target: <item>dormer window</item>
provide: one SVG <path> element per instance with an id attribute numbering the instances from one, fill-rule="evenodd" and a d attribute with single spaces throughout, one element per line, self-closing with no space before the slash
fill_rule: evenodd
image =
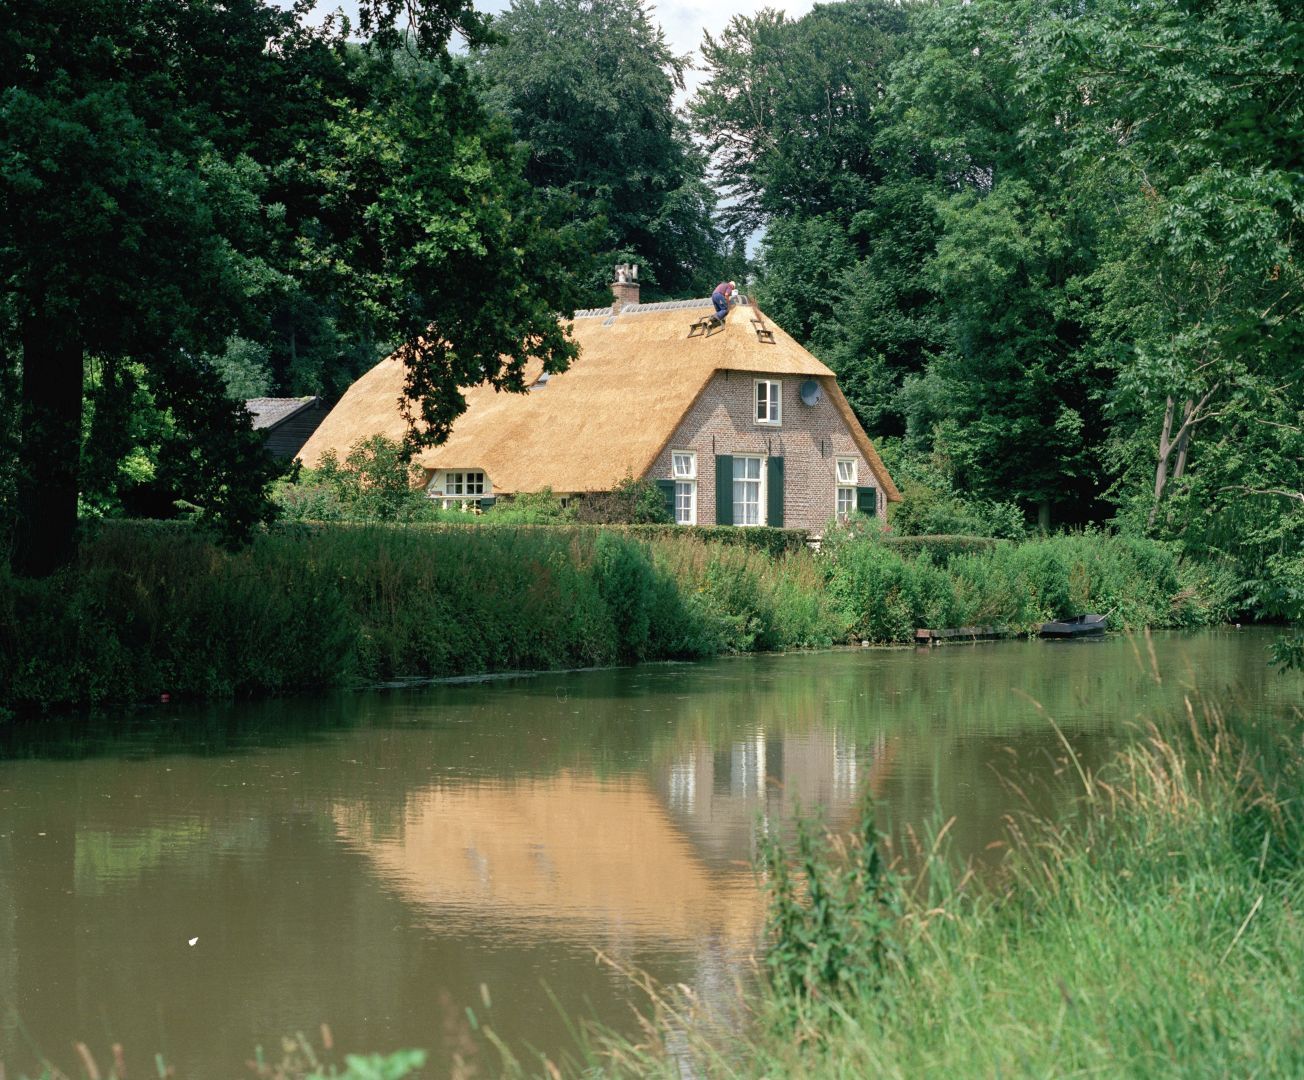
<path id="1" fill-rule="evenodd" d="M 465 509 L 480 509 L 482 499 L 491 494 L 491 486 L 483 470 L 437 470 L 433 475 L 426 489 L 431 499 L 444 508 Z"/>
<path id="2" fill-rule="evenodd" d="M 445 494 L 451 496 L 458 496 L 483 495 L 485 483 L 484 472 L 452 472 L 446 473 Z"/>
<path id="3" fill-rule="evenodd" d="M 781 425 L 781 382 L 776 380 L 756 380 L 755 409 L 755 423 L 777 426 Z"/>

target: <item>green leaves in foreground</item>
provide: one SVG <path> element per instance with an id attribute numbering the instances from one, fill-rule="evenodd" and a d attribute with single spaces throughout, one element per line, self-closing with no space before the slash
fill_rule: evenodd
<path id="1" fill-rule="evenodd" d="M 902 915 L 902 885 L 881 857 L 872 798 L 867 792 L 860 807 L 860 829 L 850 848 L 831 836 L 827 848 L 821 842 L 819 824 L 798 816 L 794 859 L 774 834 L 764 836 L 760 857 L 770 898 L 769 926 L 771 941 L 764 961 L 772 989 L 781 997 L 801 1003 L 860 994 L 878 989 L 889 971 L 899 965 L 901 957 L 895 931 Z"/>

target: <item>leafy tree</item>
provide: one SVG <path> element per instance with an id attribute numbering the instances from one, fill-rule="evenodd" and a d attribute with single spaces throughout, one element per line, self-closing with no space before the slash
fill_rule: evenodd
<path id="1" fill-rule="evenodd" d="M 831 214 L 845 221 L 869 203 L 874 186 L 886 175 L 886 155 L 880 139 L 886 115 L 882 107 L 890 65 L 902 46 L 908 24 L 905 8 L 882 0 L 851 0 L 845 3 L 819 5 L 800 20 L 790 20 L 781 12 L 766 8 L 754 16 L 734 16 L 718 39 L 707 34 L 701 51 L 709 74 L 690 105 L 697 132 L 705 140 L 727 195 L 721 214 L 731 229 L 745 233 L 778 217 L 808 219 Z"/>
<path id="2" fill-rule="evenodd" d="M 46 574 L 72 557 L 78 499 L 84 365 L 93 358 L 109 395 L 129 363 L 171 426 L 158 452 L 158 477 L 237 537 L 270 512 L 263 493 L 274 467 L 210 361 L 235 331 L 256 341 L 277 316 L 311 300 L 317 317 L 359 342 L 406 342 L 414 445 L 441 440 L 464 405 L 457 387 L 485 380 L 516 390 L 528 356 L 556 371 L 575 351 L 555 316 L 575 306 L 576 292 L 563 271 L 573 250 L 566 237 L 542 227 L 506 128 L 491 122 L 445 45 L 455 27 L 478 43 L 483 25 L 465 0 L 363 0 L 362 26 L 375 36 L 366 50 L 346 46 L 337 30 L 312 31 L 262 0 L 69 0 L 35 0 L 10 12 L 0 31 L 0 63 L 13 77 L 0 98 L 0 161 L 5 213 L 0 216 L 0 260 L 13 339 L 20 349 L 15 568 L 26 574 Z M 419 77 L 394 61 L 402 15 L 410 20 L 408 43 L 424 66 Z"/>
<path id="3" fill-rule="evenodd" d="M 1298 376 L 1301 298 L 1300 252 L 1304 186 L 1298 167 L 1304 110 L 1298 91 L 1304 36 L 1290 6 L 1275 0 L 1215 0 L 1197 5 L 1103 3 L 1071 19 L 1048 19 L 1035 41 L 1043 60 L 1032 88 L 1049 102 L 1073 136 L 1073 162 L 1105 162 L 1117 206 L 1098 319 L 1098 345 L 1120 372 L 1113 399 L 1115 456 L 1132 504 L 1154 526 L 1174 495 L 1198 495 L 1194 505 L 1173 507 L 1166 527 L 1206 531 L 1209 504 L 1253 500 L 1253 516 L 1294 515 L 1293 538 L 1304 541 L 1300 443 L 1304 390 Z M 1207 477 L 1192 479 L 1197 460 Z"/>
<path id="4" fill-rule="evenodd" d="M 589 275 L 598 302 L 602 301 L 613 262 L 632 261 L 642 264 L 645 292 L 671 296 L 708 291 L 721 274 L 719 240 L 710 220 L 715 199 L 705 180 L 705 162 L 673 108 L 672 95 L 683 86 L 684 60 L 672 54 L 642 0 L 516 0 L 494 26 L 501 40 L 478 51 L 475 67 L 487 80 L 489 100 L 504 111 L 528 151 L 526 177 L 545 195 L 558 218 L 589 227 L 594 258 Z"/>
<path id="5" fill-rule="evenodd" d="M 222 353 L 212 358 L 213 365 L 225 384 L 227 393 L 232 399 L 242 401 L 271 395 L 271 377 L 268 365 L 270 351 L 266 345 L 233 335 L 227 342 Z"/>
<path id="6" fill-rule="evenodd" d="M 936 166 L 924 144 L 903 138 L 888 95 L 893 69 L 912 48 L 911 8 L 869 0 L 848 3 L 819 6 L 798 21 L 771 11 L 734 19 L 718 40 L 709 36 L 704 51 L 710 75 L 692 104 L 697 130 L 713 152 L 713 161 L 730 196 L 722 212 L 737 231 L 765 226 L 756 292 L 766 310 L 834 369 L 857 415 L 871 430 L 896 434 L 905 429 L 898 393 L 905 376 L 920 372 L 941 344 L 937 306 L 921 271 L 939 230 L 932 200 L 937 189 Z"/>

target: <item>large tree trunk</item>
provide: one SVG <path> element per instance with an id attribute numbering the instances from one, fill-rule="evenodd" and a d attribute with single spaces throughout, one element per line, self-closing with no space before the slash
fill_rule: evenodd
<path id="1" fill-rule="evenodd" d="M 43 577 L 70 563 L 75 556 L 83 383 L 83 351 L 75 329 L 41 315 L 28 315 L 22 324 L 23 366 L 16 535 L 13 568 L 20 576 Z"/>

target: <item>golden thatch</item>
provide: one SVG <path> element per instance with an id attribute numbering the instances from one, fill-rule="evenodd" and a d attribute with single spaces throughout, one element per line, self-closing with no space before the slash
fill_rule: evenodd
<path id="1" fill-rule="evenodd" d="M 578 315 L 571 323 L 581 354 L 569 369 L 526 394 L 503 393 L 484 385 L 464 390 L 468 407 L 445 444 L 422 452 L 415 460 L 426 469 L 484 469 L 496 493 L 532 492 L 548 487 L 562 493 L 610 490 L 626 476 L 643 477 L 717 370 L 804 377 L 818 380 L 843 418 L 890 502 L 901 499 L 878 455 L 837 386 L 833 372 L 767 319 L 774 343 L 760 342 L 750 320 L 760 314 L 756 307 L 735 307 L 724 328 L 708 337 L 687 338 L 689 324 L 711 312 L 708 300 L 699 306 L 657 305 L 630 307 L 613 319 L 608 313 Z M 352 386 L 299 453 L 304 464 L 314 468 L 327 450 L 334 449 L 341 458 L 360 440 L 378 434 L 400 440 L 406 429 L 398 407 L 404 380 L 403 362 L 396 355 L 381 362 Z M 527 385 L 539 377 L 540 367 L 526 370 Z"/>

